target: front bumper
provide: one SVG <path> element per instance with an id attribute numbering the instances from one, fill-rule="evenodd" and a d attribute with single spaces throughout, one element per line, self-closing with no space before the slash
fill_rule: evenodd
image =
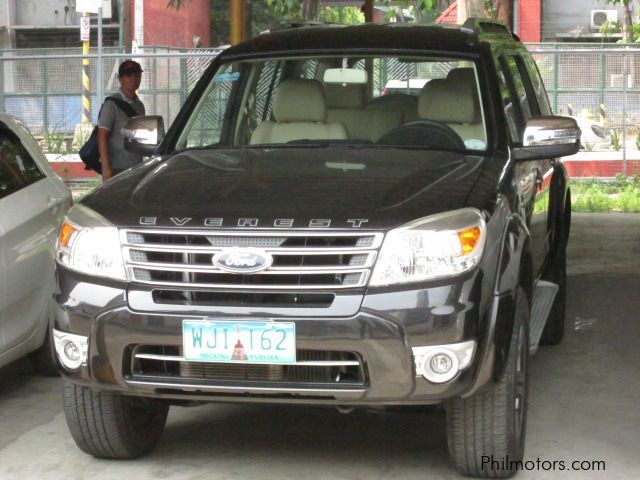
<path id="1" fill-rule="evenodd" d="M 272 311 L 264 308 L 228 313 L 223 308 L 199 312 L 191 308 L 180 311 L 164 311 L 161 305 L 146 305 L 145 311 L 132 308 L 132 299 L 140 295 L 139 287 L 94 279 L 59 267 L 58 313 L 54 326 L 56 330 L 88 337 L 87 361 L 76 371 L 63 370 L 64 375 L 71 381 L 94 388 L 150 397 L 177 400 L 267 402 L 368 405 L 428 404 L 459 397 L 476 388 L 482 360 L 488 356 L 482 351 L 484 326 L 490 319 L 491 296 L 484 295 L 483 276 L 477 271 L 452 283 L 434 284 L 417 289 L 340 292 L 342 298 L 334 305 L 352 307 L 339 311 L 330 308 L 313 311 L 290 308 L 287 315 L 280 309 Z M 289 373 L 281 367 L 267 366 L 244 368 L 229 364 L 197 365 L 187 362 L 140 361 L 135 354 L 141 351 L 156 353 L 159 358 L 181 357 L 182 323 L 185 319 L 250 320 L 296 322 L 296 348 L 300 351 L 355 360 L 347 373 L 334 376 L 335 370 L 291 369 Z M 451 344 L 474 341 L 475 351 L 469 365 L 447 383 L 432 383 L 417 373 L 414 352 L 426 347 Z"/>

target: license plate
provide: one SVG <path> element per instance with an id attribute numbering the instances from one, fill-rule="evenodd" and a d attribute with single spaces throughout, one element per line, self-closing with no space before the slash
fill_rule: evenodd
<path id="1" fill-rule="evenodd" d="M 183 357 L 188 361 L 239 363 L 251 363 L 290 364 L 296 362 L 295 330 L 295 323 L 214 321 L 204 320 L 183 320 Z"/>

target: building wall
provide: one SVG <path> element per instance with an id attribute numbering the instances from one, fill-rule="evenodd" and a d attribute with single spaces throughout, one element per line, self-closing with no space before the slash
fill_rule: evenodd
<path id="1" fill-rule="evenodd" d="M 185 6 L 178 10 L 167 8 L 167 0 L 144 0 L 144 45 L 156 45 L 189 48 L 194 47 L 194 38 L 199 37 L 199 47 L 210 47 L 210 0 L 192 0 Z M 132 16 L 134 9 L 132 0 Z"/>
<path id="2" fill-rule="evenodd" d="M 79 25 L 79 15 L 75 11 L 75 4 L 65 0 L 50 0 L 46 1 L 36 0 L 18 0 L 13 2 L 15 3 L 15 25 L 22 25 L 45 26 L 56 26 Z"/>
<path id="3" fill-rule="evenodd" d="M 546 0 L 543 2 L 542 15 L 542 40 L 554 41 L 557 33 L 564 33 L 577 32 L 579 29 L 583 33 L 595 33 L 598 31 L 590 29 L 591 15 L 591 10 L 618 10 L 618 20 L 621 25 L 623 21 L 623 8 L 612 5 L 607 5 L 601 0 Z"/>
<path id="4" fill-rule="evenodd" d="M 542 2 L 542 0 L 520 0 L 518 6 L 518 32 L 520 39 L 524 42 L 541 42 L 541 36 Z"/>

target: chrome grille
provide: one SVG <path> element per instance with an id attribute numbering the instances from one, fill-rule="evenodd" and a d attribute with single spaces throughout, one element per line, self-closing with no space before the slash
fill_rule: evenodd
<path id="1" fill-rule="evenodd" d="M 365 376 L 363 363 L 359 354 L 352 352 L 312 350 L 297 350 L 297 360 L 295 364 L 286 365 L 195 362 L 185 361 L 180 352 L 180 346 L 160 346 L 138 345 L 132 348 L 130 373 L 133 378 L 160 379 L 221 381 L 275 383 L 279 384 L 286 383 L 301 385 L 365 385 Z"/>
<path id="2" fill-rule="evenodd" d="M 124 258 L 129 276 L 133 281 L 160 286 L 249 289 L 319 289 L 354 288 L 366 285 L 382 239 L 382 233 L 368 232 L 271 232 L 219 232 L 188 230 L 131 229 L 120 232 Z M 216 267 L 213 262 L 214 256 L 231 247 L 261 248 L 273 257 L 273 264 L 267 269 L 253 274 L 230 273 Z"/>

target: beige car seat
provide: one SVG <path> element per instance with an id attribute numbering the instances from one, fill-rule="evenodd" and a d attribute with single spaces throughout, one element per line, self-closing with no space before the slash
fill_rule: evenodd
<path id="1" fill-rule="evenodd" d="M 327 110 L 324 89 L 319 81 L 308 79 L 290 79 L 284 81 L 279 85 L 274 97 L 273 112 L 274 121 L 265 121 L 260 124 L 253 133 L 250 144 L 260 144 L 283 143 L 296 140 L 316 140 L 347 139 L 347 134 L 344 126 L 338 123 L 326 123 L 327 117 Z"/>
<path id="2" fill-rule="evenodd" d="M 446 79 L 433 79 L 424 86 L 418 100 L 418 114 L 420 118 L 434 121 L 446 124 L 456 132 L 461 137 L 467 148 L 476 149 L 486 149 L 486 133 L 480 117 L 476 83 L 473 69 L 463 68 L 451 71 Z"/>
<path id="3" fill-rule="evenodd" d="M 358 85 L 324 84 L 328 109 L 328 121 L 337 122 L 345 126 L 349 139 L 376 141 L 387 132 L 402 123 L 402 117 L 400 111 L 391 111 L 366 109 L 366 85 Z"/>

